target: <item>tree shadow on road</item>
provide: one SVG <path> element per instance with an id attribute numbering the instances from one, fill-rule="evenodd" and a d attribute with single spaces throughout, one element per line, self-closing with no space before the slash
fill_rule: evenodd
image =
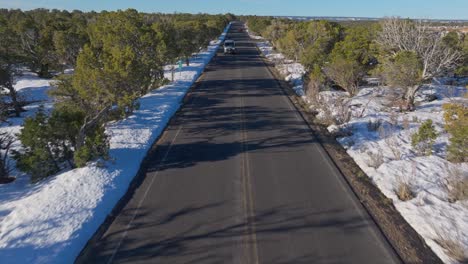
<path id="1" fill-rule="evenodd" d="M 130 263 L 140 261 L 161 261 L 161 263 L 224 263 L 245 253 L 246 248 L 252 248 L 253 241 L 249 235 L 251 230 L 255 230 L 256 238 L 255 243 L 259 246 L 266 245 L 272 247 L 285 242 L 276 238 L 293 234 L 302 235 L 333 230 L 337 232 L 357 232 L 361 229 L 368 227 L 369 223 L 360 216 L 349 216 L 345 210 L 312 211 L 308 208 L 295 205 L 284 205 L 257 212 L 252 218 L 239 218 L 237 214 L 226 217 L 212 217 L 207 220 L 200 215 L 209 215 L 207 211 L 217 210 L 226 205 L 224 202 L 202 205 L 192 205 L 172 211 L 161 209 L 160 213 L 145 212 L 144 208 L 138 209 L 138 214 L 129 229 L 120 229 L 104 236 L 96 248 L 94 257 L 98 260 L 104 261 L 110 258 L 117 245 L 109 242 L 119 241 L 125 231 L 124 245 L 119 247 L 115 260 Z M 335 261 L 343 260 L 346 256 L 327 257 L 311 254 L 298 256 L 291 253 L 295 257 L 278 257 L 267 263 L 329 263 Z M 129 215 L 134 215 L 134 208 L 122 213 Z M 190 224 L 180 225 L 181 221 Z M 312 248 L 309 252 L 315 252 Z"/>

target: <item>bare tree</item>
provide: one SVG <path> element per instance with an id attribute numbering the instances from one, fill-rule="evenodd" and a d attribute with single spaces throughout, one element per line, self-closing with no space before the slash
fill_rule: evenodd
<path id="1" fill-rule="evenodd" d="M 442 34 L 429 30 L 428 25 L 419 20 L 415 21 L 391 17 L 381 21 L 382 30 L 377 39 L 377 43 L 391 56 L 395 56 L 400 52 L 412 52 L 416 54 L 421 64 L 421 71 L 419 81 L 414 85 L 405 87 L 406 91 L 404 96 L 407 104 L 407 110 L 414 110 L 414 101 L 415 95 L 423 83 L 428 81 L 435 77 L 442 75 L 454 70 L 462 57 L 461 52 L 451 48 L 444 44 Z"/>

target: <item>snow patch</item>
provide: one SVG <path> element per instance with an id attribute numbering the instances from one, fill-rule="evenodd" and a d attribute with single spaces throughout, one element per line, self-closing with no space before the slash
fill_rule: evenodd
<path id="1" fill-rule="evenodd" d="M 16 181 L 10 184 L 0 186 L 0 259 L 7 260 L 11 263 L 72 263 L 85 245 L 102 223 L 118 201 L 126 192 L 148 150 L 161 133 L 170 119 L 180 106 L 185 94 L 212 58 L 226 36 L 229 25 L 219 39 L 211 42 L 209 47 L 190 60 L 190 66 L 185 66 L 175 74 L 175 81 L 153 91 L 139 99 L 140 108 L 128 118 L 109 124 L 105 131 L 110 135 L 110 156 L 113 160 L 106 163 L 104 167 L 94 163 L 84 167 L 60 173 L 37 184 L 30 184 L 28 176 L 15 170 Z M 50 80 L 39 79 L 36 75 L 27 73 L 16 82 L 15 88 L 32 101 L 40 101 L 50 109 L 52 104 L 46 94 L 50 87 Z M 27 106 L 27 111 L 22 118 L 13 118 L 9 120 L 10 124 L 0 127 L 0 131 L 20 132 L 25 116 L 33 116 L 40 103 Z M 167 69 L 165 75 L 169 80 L 171 73 Z M 18 143 L 15 147 L 20 147 Z"/>

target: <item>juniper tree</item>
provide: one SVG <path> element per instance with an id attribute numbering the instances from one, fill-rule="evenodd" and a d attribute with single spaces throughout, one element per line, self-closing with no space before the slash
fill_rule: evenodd
<path id="1" fill-rule="evenodd" d="M 20 74 L 19 70 L 17 68 L 22 59 L 18 46 L 18 36 L 14 32 L 10 23 L 2 16 L 0 16 L 0 89 L 2 94 L 5 89 L 10 98 L 15 115 L 18 117 L 23 110 L 21 104 L 14 86 L 14 78 Z M 0 110 L 2 112 L 2 116 L 8 115 L 8 106 L 2 99 L 2 106 Z"/>
<path id="2" fill-rule="evenodd" d="M 417 82 L 410 85 L 403 83 L 399 84 L 395 81 L 391 81 L 396 85 L 401 86 L 406 90 L 404 96 L 407 110 L 413 110 L 415 96 L 422 84 L 430 80 L 435 77 L 442 75 L 454 70 L 457 66 L 461 58 L 461 53 L 457 50 L 452 48 L 445 43 L 442 34 L 429 30 L 428 26 L 421 21 L 417 21 L 405 20 L 397 18 L 388 18 L 381 21 L 382 29 L 377 40 L 381 47 L 386 53 L 387 67 L 383 67 L 383 71 L 393 71 L 396 66 L 391 64 L 396 56 L 400 56 L 402 52 L 414 54 L 421 65 L 421 71 Z"/>
<path id="3" fill-rule="evenodd" d="M 104 154 L 107 144 L 104 128 L 105 122 L 116 116 L 125 116 L 131 114 L 138 106 L 136 99 L 147 93 L 151 89 L 158 86 L 163 77 L 162 69 L 163 53 L 162 49 L 164 46 L 156 32 L 151 29 L 151 25 L 144 22 L 141 14 L 133 10 L 113 12 L 104 12 L 98 16 L 96 22 L 90 26 L 90 43 L 85 45 L 78 58 L 74 75 L 70 78 L 63 77 L 52 94 L 58 99 L 57 106 L 69 106 L 82 111 L 83 119 L 75 137 L 75 165 L 84 165 L 86 161 L 93 159 Z"/>

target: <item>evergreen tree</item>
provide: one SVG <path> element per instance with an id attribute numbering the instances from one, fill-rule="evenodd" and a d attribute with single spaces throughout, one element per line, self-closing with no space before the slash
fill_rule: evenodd
<path id="1" fill-rule="evenodd" d="M 60 170 L 59 163 L 56 156 L 54 154 L 54 147 L 51 141 L 50 129 L 47 122 L 47 116 L 42 107 L 33 118 L 26 118 L 22 130 L 18 137 L 20 139 L 24 149 L 22 152 L 14 152 L 14 157 L 17 161 L 17 167 L 31 175 L 31 180 L 35 182 L 45 177 L 58 172 Z"/>
<path id="2" fill-rule="evenodd" d="M 14 78 L 20 74 L 17 68 L 18 65 L 22 59 L 20 52 L 18 48 L 19 42 L 18 36 L 14 32 L 11 26 L 4 16 L 0 15 L 0 91 L 2 95 L 4 90 L 6 90 L 11 100 L 12 107 L 17 118 L 23 110 L 16 91 L 13 86 L 14 82 Z M 1 113 L 1 116 L 8 116 L 9 106 L 2 100 L 0 109 Z"/>

